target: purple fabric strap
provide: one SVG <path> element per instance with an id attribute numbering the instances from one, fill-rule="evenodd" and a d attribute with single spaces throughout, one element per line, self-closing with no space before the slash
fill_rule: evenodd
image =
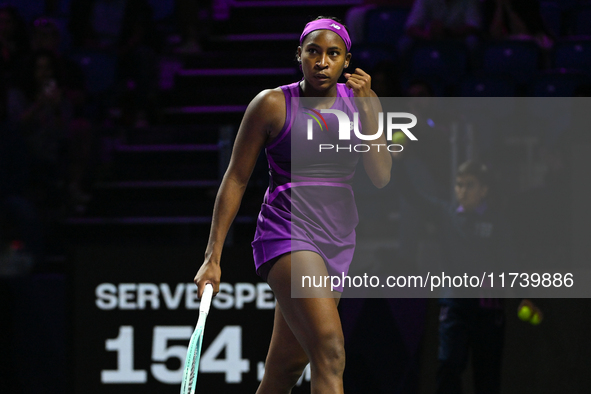
<path id="1" fill-rule="evenodd" d="M 300 46 L 302 45 L 304 40 L 307 35 L 313 31 L 318 30 L 324 29 L 333 31 L 340 36 L 343 40 L 346 46 L 347 51 L 350 51 L 351 47 L 351 41 L 346 29 L 343 25 L 331 19 L 320 19 L 309 22 L 305 27 L 300 37 Z"/>

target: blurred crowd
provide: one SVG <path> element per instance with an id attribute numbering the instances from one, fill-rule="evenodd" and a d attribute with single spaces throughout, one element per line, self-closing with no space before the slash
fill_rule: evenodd
<path id="1" fill-rule="evenodd" d="M 44 248 L 56 234 L 46 225 L 65 217 L 84 214 L 91 197 L 91 183 L 101 171 L 100 164 L 105 155 L 105 129 L 115 141 L 121 129 L 147 126 L 160 123 L 160 66 L 164 55 L 203 54 L 212 19 L 228 18 L 227 1 L 182 0 L 159 2 L 147 0 L 58 0 L 12 1 L 0 6 L 0 239 L 7 242 L 14 239 L 34 256 L 42 256 Z M 374 89 L 380 97 L 411 96 L 420 97 L 464 94 L 458 85 L 461 78 L 482 68 L 483 48 L 487 43 L 510 40 L 535 44 L 540 54 L 538 70 L 553 67 L 552 50 L 563 37 L 581 33 L 576 1 L 496 0 L 367 0 L 358 6 L 350 7 L 344 18 L 355 46 L 354 62 L 371 73 Z M 466 64 L 452 62 L 441 76 L 432 72 L 426 60 L 448 56 L 444 46 L 431 47 L 424 55 L 413 50 L 429 43 L 437 44 L 452 43 L 462 45 L 458 60 L 466 53 Z M 443 133 L 431 138 L 423 137 L 424 146 L 415 153 L 435 172 L 448 167 L 448 157 L 433 147 L 441 146 Z M 169 15 L 166 25 L 159 24 L 155 11 Z M 414 111 L 421 111 L 426 101 L 413 101 Z M 587 95 L 589 88 L 581 85 L 581 95 Z M 527 90 L 514 90 L 518 94 L 528 94 Z M 431 178 L 444 179 L 441 173 Z"/>
<path id="2" fill-rule="evenodd" d="M 493 74 L 497 76 L 505 73 L 517 87 L 517 93 L 533 93 L 524 83 L 531 81 L 541 71 L 579 72 L 585 74 L 587 70 L 582 70 L 589 60 L 577 65 L 576 53 L 556 53 L 556 43 L 563 44 L 569 40 L 588 41 L 591 35 L 588 25 L 591 9 L 588 2 L 576 0 L 559 1 L 549 0 L 365 0 L 362 5 L 350 8 L 346 15 L 345 20 L 354 43 L 359 64 L 371 70 L 377 69 L 380 74 L 385 70 L 397 71 L 402 82 L 402 91 L 392 84 L 388 90 L 380 88 L 384 96 L 397 96 L 403 94 L 411 81 L 407 78 L 418 75 L 429 80 L 438 95 L 459 96 L 468 93 L 459 86 L 463 77 L 470 75 Z M 437 60 L 440 68 L 447 62 L 449 75 L 436 75 L 446 71 L 429 69 L 424 67 L 437 67 Z M 490 49 L 497 44 L 504 44 L 500 54 Z M 495 69 L 495 67 L 507 68 L 511 60 L 517 70 Z M 427 47 L 431 52 L 421 58 L 421 49 Z M 581 54 L 586 48 L 584 44 L 574 49 Z M 450 60 L 450 56 L 459 58 L 454 61 Z"/>
<path id="3" fill-rule="evenodd" d="M 567 215 L 550 218 L 542 212 L 549 207 L 550 196 L 562 196 L 555 201 L 568 201 L 569 159 L 571 146 L 586 139 L 575 127 L 557 127 L 551 132 L 535 130 L 526 123 L 518 133 L 507 134 L 498 123 L 489 130 L 487 125 L 473 124 L 474 129 L 461 126 L 453 136 L 448 117 L 435 107 L 433 97 L 534 97 L 588 97 L 591 92 L 590 54 L 591 42 L 589 2 L 574 0 L 560 1 L 548 0 L 365 0 L 363 4 L 349 9 L 345 19 L 354 43 L 353 62 L 368 71 L 372 77 L 372 87 L 379 97 L 409 97 L 407 109 L 421 119 L 414 130 L 421 143 L 405 146 L 407 170 L 420 189 L 441 199 L 449 199 L 453 175 L 452 159 L 459 160 L 477 159 L 487 164 L 499 178 L 494 199 L 501 204 L 509 204 L 518 232 L 519 246 L 530 249 L 522 254 L 548 259 L 545 234 L 557 234 L 549 228 L 561 228 L 561 253 L 565 257 L 569 236 Z M 416 260 L 420 240 L 433 238 L 434 228 L 410 202 L 400 197 L 400 255 L 406 260 Z M 539 231 L 530 232 L 533 217 L 540 218 L 534 227 Z M 573 113 L 571 124 L 575 124 L 581 116 Z M 452 138 L 460 152 L 452 153 Z M 464 114 L 463 120 L 470 119 L 469 114 Z M 522 113 L 523 118 L 535 115 Z"/>
<path id="4" fill-rule="evenodd" d="M 115 131 L 119 127 L 145 127 L 156 121 L 160 58 L 165 40 L 170 34 L 178 37 L 171 49 L 180 53 L 200 53 L 208 5 L 207 1 L 179 0 L 167 3 L 171 20 L 165 28 L 157 24 L 152 4 L 146 0 L 75 0 L 67 1 L 47 0 L 43 1 L 0 3 L 0 237 L 3 254 L 21 251 L 34 261 L 43 255 L 47 245 L 57 237 L 56 232 L 50 225 L 68 216 L 84 214 L 91 197 L 89 192 L 92 180 L 100 169 L 102 139 L 106 129 Z M 173 31 L 166 31 L 171 25 L 175 26 Z"/>

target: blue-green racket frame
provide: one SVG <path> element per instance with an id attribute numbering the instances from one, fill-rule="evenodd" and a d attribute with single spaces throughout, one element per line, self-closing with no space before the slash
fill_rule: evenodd
<path id="1" fill-rule="evenodd" d="M 204 329 L 210 306 L 213 293 L 213 288 L 211 284 L 207 284 L 201 299 L 199 317 L 194 331 L 191 337 L 188 348 L 186 357 L 181 386 L 180 394 L 194 394 L 196 389 L 197 375 L 200 358 Z"/>

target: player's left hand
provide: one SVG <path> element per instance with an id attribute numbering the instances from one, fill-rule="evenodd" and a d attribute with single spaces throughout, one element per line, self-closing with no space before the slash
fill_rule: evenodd
<path id="1" fill-rule="evenodd" d="M 345 73 L 344 76 L 347 80 L 346 85 L 348 88 L 352 89 L 354 93 L 354 97 L 371 97 L 371 76 L 361 69 L 360 68 L 356 68 L 353 73 Z"/>

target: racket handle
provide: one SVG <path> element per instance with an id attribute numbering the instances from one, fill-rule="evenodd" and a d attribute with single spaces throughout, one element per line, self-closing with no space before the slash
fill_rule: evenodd
<path id="1" fill-rule="evenodd" d="M 200 313 L 208 313 L 211 305 L 211 302 L 213 294 L 213 287 L 209 282 L 205 287 L 201 300 L 200 305 Z"/>

